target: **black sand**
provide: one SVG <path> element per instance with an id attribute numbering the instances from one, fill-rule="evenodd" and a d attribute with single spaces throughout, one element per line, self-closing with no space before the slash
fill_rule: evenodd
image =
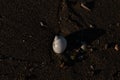
<path id="1" fill-rule="evenodd" d="M 120 51 L 115 51 L 114 47 L 105 47 L 106 44 L 120 44 L 120 0 L 95 0 L 90 3 L 88 2 L 87 6 L 90 6 L 91 11 L 88 11 L 82 8 L 80 8 L 79 3 L 80 0 L 65 0 L 67 1 L 61 0 L 0 0 L 0 80 L 120 80 Z M 61 30 L 61 34 L 65 36 L 69 41 L 69 48 L 73 49 L 81 46 L 74 42 L 76 39 L 85 41 L 92 45 L 96 49 L 92 51 L 94 52 L 89 52 L 85 53 L 86 59 L 79 62 L 75 62 L 75 64 L 71 66 L 66 70 L 60 69 L 57 59 L 52 53 L 52 43 L 54 36 Z M 90 23 L 96 29 L 92 31 L 89 31 Z M 99 29 L 105 31 L 101 35 L 101 31 L 95 31 Z M 90 70 L 92 66 L 94 66 L 94 70 Z M 83 32 L 81 37 L 79 38 L 81 32 Z M 43 22 L 44 26 L 39 23 Z"/>

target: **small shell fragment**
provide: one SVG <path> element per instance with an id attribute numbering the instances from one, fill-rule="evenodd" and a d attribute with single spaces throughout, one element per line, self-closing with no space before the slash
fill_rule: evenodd
<path id="1" fill-rule="evenodd" d="M 89 25 L 90 28 L 95 28 L 94 25 L 90 24 Z"/>
<path id="2" fill-rule="evenodd" d="M 114 48 L 116 51 L 119 51 L 119 45 L 117 43 Z"/>
<path id="3" fill-rule="evenodd" d="M 85 51 L 87 50 L 87 46 L 88 45 L 84 44 L 82 46 L 81 44 L 81 49 Z"/>
<path id="4" fill-rule="evenodd" d="M 40 25 L 43 26 L 44 26 L 43 22 L 40 22 Z"/>
<path id="5" fill-rule="evenodd" d="M 67 42 L 65 38 L 62 36 L 60 36 L 56 35 L 54 39 L 52 47 L 53 47 L 53 51 L 58 54 L 62 53 L 63 51 L 64 53 L 64 49 L 65 50 L 67 46 Z"/>
<path id="6" fill-rule="evenodd" d="M 82 3 L 81 2 L 81 7 L 88 11 L 91 11 L 89 8 Z"/>

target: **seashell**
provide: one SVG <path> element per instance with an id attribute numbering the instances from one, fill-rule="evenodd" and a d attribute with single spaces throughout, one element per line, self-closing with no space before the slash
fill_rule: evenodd
<path id="1" fill-rule="evenodd" d="M 64 52 L 65 48 L 66 50 L 67 44 L 67 40 L 62 36 L 60 36 L 56 35 L 54 39 L 52 47 L 53 47 L 53 51 L 56 53 L 60 54 L 60 53 Z"/>

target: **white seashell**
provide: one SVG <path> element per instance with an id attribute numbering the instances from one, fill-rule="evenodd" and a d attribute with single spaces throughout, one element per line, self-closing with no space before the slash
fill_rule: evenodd
<path id="1" fill-rule="evenodd" d="M 60 54 L 61 53 L 65 51 L 63 50 L 65 50 L 67 46 L 67 42 L 65 38 L 62 36 L 60 36 L 56 35 L 54 39 L 52 47 L 53 47 L 53 51 L 56 53 Z"/>

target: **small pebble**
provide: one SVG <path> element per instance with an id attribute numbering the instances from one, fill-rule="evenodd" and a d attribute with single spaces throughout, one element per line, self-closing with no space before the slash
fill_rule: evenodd
<path id="1" fill-rule="evenodd" d="M 81 7 L 88 11 L 91 11 L 91 9 L 86 6 L 84 5 L 86 4 L 81 3 Z"/>
<path id="2" fill-rule="evenodd" d="M 40 21 L 40 26 L 43 27 L 47 28 L 47 23 L 43 21 Z"/>
<path id="3" fill-rule="evenodd" d="M 90 69 L 93 70 L 94 70 L 94 66 L 92 65 L 90 65 Z"/>
<path id="4" fill-rule="evenodd" d="M 116 51 L 119 51 L 119 45 L 117 43 L 114 48 Z"/>
<path id="5" fill-rule="evenodd" d="M 94 28 L 94 26 L 90 24 L 89 26 L 90 28 Z"/>
<path id="6" fill-rule="evenodd" d="M 41 20 L 40 25 L 43 26 L 44 26 L 43 22 Z"/>
<path id="7" fill-rule="evenodd" d="M 82 44 L 84 45 L 81 45 L 81 49 L 84 51 L 88 50 L 87 49 L 87 45 L 86 44 Z"/>

